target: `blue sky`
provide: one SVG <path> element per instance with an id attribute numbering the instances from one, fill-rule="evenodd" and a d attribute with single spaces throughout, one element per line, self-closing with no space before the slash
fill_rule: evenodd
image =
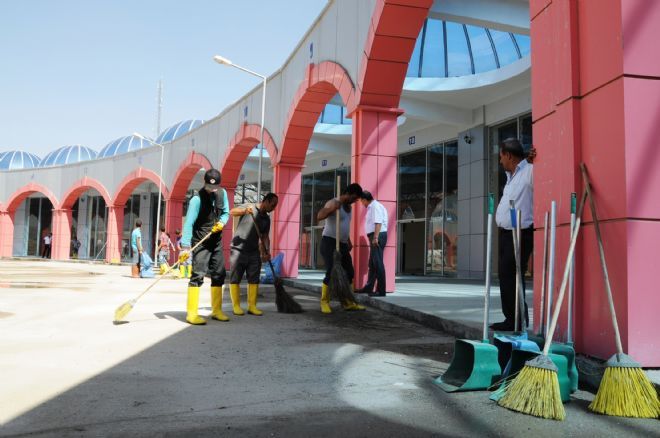
<path id="1" fill-rule="evenodd" d="M 213 117 L 259 82 L 259 80 L 237 70 L 218 65 L 212 61 L 213 54 L 220 54 L 252 70 L 268 75 L 280 67 L 325 5 L 327 0 L 185 0 L 0 0 L 0 151 L 16 149 L 30 151 L 42 157 L 51 150 L 70 144 L 81 144 L 99 150 L 113 139 L 136 132 L 152 137 L 155 131 L 157 83 L 162 76 L 164 83 L 162 129 L 184 119 Z"/>

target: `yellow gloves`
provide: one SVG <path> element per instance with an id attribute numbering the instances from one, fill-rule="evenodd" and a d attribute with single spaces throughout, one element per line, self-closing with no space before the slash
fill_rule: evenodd
<path id="1" fill-rule="evenodd" d="M 187 260 L 189 259 L 190 255 L 189 251 L 182 251 L 180 254 L 178 259 L 179 263 L 183 263 Z"/>
<path id="2" fill-rule="evenodd" d="M 223 230 L 224 224 L 220 222 L 217 222 L 213 227 L 211 231 L 213 233 L 217 233 Z"/>

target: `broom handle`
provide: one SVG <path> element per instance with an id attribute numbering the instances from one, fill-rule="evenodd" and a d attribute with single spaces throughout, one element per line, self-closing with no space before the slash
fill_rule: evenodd
<path id="1" fill-rule="evenodd" d="M 519 272 L 520 270 L 519 279 L 519 302 L 520 326 L 522 331 L 524 331 L 523 327 L 524 327 L 526 323 L 525 300 L 524 277 L 524 273 L 522 270 L 522 246 L 521 229 L 522 221 L 522 210 L 518 209 L 517 212 L 517 232 L 518 254 Z"/>
<path id="2" fill-rule="evenodd" d="M 340 231 L 340 212 L 339 210 L 341 207 L 341 203 L 340 206 L 336 211 L 336 251 L 339 252 L 340 250 L 340 242 L 339 244 L 340 235 L 339 237 Z M 341 176 L 337 176 L 337 189 L 336 193 L 338 198 L 340 196 L 341 184 Z"/>
<path id="3" fill-rule="evenodd" d="M 573 342 L 573 319 L 574 297 L 575 275 L 575 256 L 570 261 L 569 284 L 568 308 L 567 319 L 567 343 L 572 344 Z M 571 195 L 571 216 L 570 229 L 571 235 L 574 229 L 576 218 L 576 194 L 574 191 Z"/>
<path id="4" fill-rule="evenodd" d="M 580 166 L 585 186 L 585 190 L 589 199 L 589 203 L 594 223 L 594 227 L 598 245 L 601 267 L 605 284 L 612 322 L 615 334 L 615 338 L 617 351 L 617 355 L 622 355 L 623 351 L 613 298 L 609 277 L 605 256 L 602 238 L 594 200 L 591 190 L 589 177 L 584 163 L 581 163 Z"/>
<path id="5" fill-rule="evenodd" d="M 510 212 L 512 227 L 512 236 L 513 242 L 514 258 L 516 266 L 516 281 L 515 290 L 514 321 L 514 331 L 518 329 L 519 313 L 519 307 L 518 309 L 519 301 L 519 272 L 518 253 L 517 232 L 517 228 L 516 224 L 517 220 L 517 214 L 515 208 L 514 200 L 510 200 Z"/>
<path id="6" fill-rule="evenodd" d="M 538 330 L 539 335 L 545 334 L 545 308 L 546 284 L 548 249 L 548 224 L 549 214 L 546 210 L 544 220 L 544 240 L 543 255 L 542 278 L 540 310 L 539 314 L 540 314 Z"/>
<path id="7" fill-rule="evenodd" d="M 548 355 L 557 322 L 561 309 L 570 271 L 570 261 L 573 256 L 580 227 L 583 208 L 587 197 L 587 192 L 586 189 L 582 197 L 576 221 L 575 228 L 572 233 L 570 244 L 559 294 L 554 310 L 548 333 L 546 336 L 545 343 L 543 351 L 543 355 Z"/>
<path id="8" fill-rule="evenodd" d="M 170 272 L 182 262 L 178 261 L 167 269 L 163 274 L 144 290 L 141 294 L 136 297 L 133 301 L 137 301 L 162 279 Z M 192 252 L 196 249 L 214 233 L 210 232 L 205 236 L 189 250 L 189 254 L 192 255 Z"/>
<path id="9" fill-rule="evenodd" d="M 494 209 L 494 194 L 489 192 L 488 201 L 487 234 L 486 265 L 485 294 L 484 292 L 485 299 L 484 308 L 483 331 L 482 342 L 488 342 L 489 305 L 490 303 L 491 276 L 492 242 L 493 215 Z"/>
<path id="10" fill-rule="evenodd" d="M 555 262 L 556 258 L 555 254 L 556 242 L 556 201 L 551 201 L 550 225 L 549 235 L 550 233 L 548 270 L 547 275 L 548 275 L 547 286 L 547 307 L 545 328 L 546 330 L 545 336 L 548 336 L 547 330 L 550 325 L 550 317 L 553 305 L 553 297 L 555 286 Z"/>

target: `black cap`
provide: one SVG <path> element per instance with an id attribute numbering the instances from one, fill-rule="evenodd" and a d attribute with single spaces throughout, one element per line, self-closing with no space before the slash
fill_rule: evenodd
<path id="1" fill-rule="evenodd" d="M 205 184 L 214 185 L 220 185 L 221 181 L 221 176 L 220 172 L 216 169 L 210 169 L 205 173 L 204 178 L 204 180 Z"/>

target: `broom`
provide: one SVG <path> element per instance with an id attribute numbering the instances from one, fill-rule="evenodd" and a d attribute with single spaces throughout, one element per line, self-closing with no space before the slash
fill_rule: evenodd
<path id="1" fill-rule="evenodd" d="M 282 280 L 277 276 L 271 260 L 269 258 L 268 262 L 273 273 L 276 296 L 276 300 L 275 300 L 278 312 L 283 313 L 299 313 L 303 312 L 301 305 L 289 294 L 288 294 L 284 288 Z M 250 215 L 254 223 L 255 229 L 259 240 L 263 242 L 262 236 L 255 219 L 251 213 Z M 265 249 L 269 252 L 269 248 Z"/>
<path id="2" fill-rule="evenodd" d="M 565 416 L 565 411 L 562 403 L 557 373 L 558 369 L 548 356 L 569 278 L 571 263 L 580 227 L 581 220 L 580 216 L 583 208 L 587 192 L 584 193 L 580 207 L 579 213 L 571 239 L 558 299 L 552 317 L 542 354 L 527 362 L 519 374 L 511 383 L 506 390 L 506 394 L 498 401 L 499 405 L 512 410 L 539 417 L 558 420 L 563 420 Z"/>
<path id="3" fill-rule="evenodd" d="M 347 275 L 341 263 L 342 257 L 340 250 L 340 210 L 336 209 L 336 248 L 333 258 L 333 266 L 330 273 L 328 288 L 332 296 L 342 303 L 352 302 L 356 302 L 356 299 L 351 289 L 351 285 L 348 280 Z M 337 176 L 337 195 L 339 196 L 341 188 L 341 177 Z M 339 208 L 342 208 L 341 204 Z"/>
<path id="4" fill-rule="evenodd" d="M 623 352 L 619 329 L 616 315 L 600 229 L 595 206 L 595 201 L 592 195 L 589 178 L 585 167 L 582 162 L 580 166 L 593 219 L 599 252 L 600 260 L 615 337 L 617 353 L 608 360 L 606 369 L 595 398 L 589 406 L 590 410 L 597 413 L 616 416 L 642 418 L 657 418 L 660 414 L 660 401 L 656 391 L 639 364 Z"/>
<path id="5" fill-rule="evenodd" d="M 153 282 L 141 293 L 135 298 L 126 302 L 121 305 L 116 309 L 113 322 L 116 324 L 122 322 L 126 316 L 133 308 L 139 299 L 145 294 L 162 279 L 170 272 L 178 266 L 182 261 L 177 261 L 161 276 Z M 190 249 L 189 254 L 191 255 L 193 251 L 197 248 L 213 234 L 212 231 L 205 236 L 197 243 Z"/>

